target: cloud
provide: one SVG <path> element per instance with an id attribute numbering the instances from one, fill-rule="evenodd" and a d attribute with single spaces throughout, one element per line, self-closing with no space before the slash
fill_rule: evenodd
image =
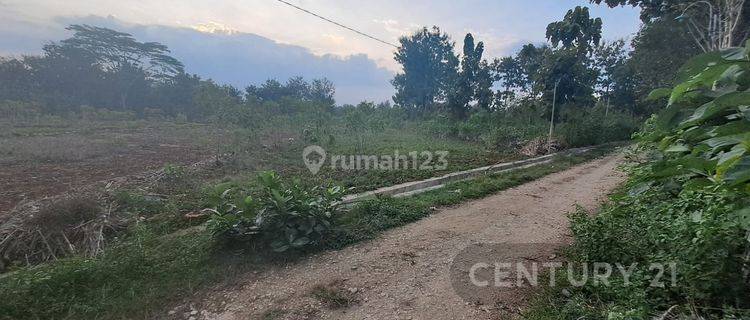
<path id="1" fill-rule="evenodd" d="M 323 38 L 328 42 L 334 45 L 339 46 L 343 45 L 345 43 L 346 39 L 345 37 L 332 34 L 323 34 Z"/>
<path id="2" fill-rule="evenodd" d="M 223 24 L 216 22 L 210 21 L 212 22 L 202 23 L 192 26 L 193 29 L 202 32 L 207 33 L 230 34 L 228 35 L 234 34 L 239 32 L 239 31 Z"/>
<path id="3" fill-rule="evenodd" d="M 392 34 L 398 35 L 402 35 L 408 33 L 408 30 L 401 26 L 397 20 L 389 19 L 382 20 L 376 19 L 374 19 L 373 22 L 383 25 L 384 29 L 388 32 Z"/>

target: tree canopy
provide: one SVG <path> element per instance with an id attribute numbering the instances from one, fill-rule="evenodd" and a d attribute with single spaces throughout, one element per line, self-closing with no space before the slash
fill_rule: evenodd
<path id="1" fill-rule="evenodd" d="M 444 33 L 437 27 L 430 29 L 426 27 L 411 35 L 399 38 L 400 46 L 393 57 L 403 67 L 403 72 L 396 75 L 392 81 L 397 93 L 393 98 L 395 103 L 416 112 L 429 112 L 437 102 L 445 101 L 450 91 L 455 78 L 456 69 L 459 63 L 458 59 L 454 52 L 454 44 L 448 35 Z"/>
<path id="2" fill-rule="evenodd" d="M 574 48 L 580 53 L 585 54 L 591 51 L 593 46 L 598 45 L 601 38 L 602 20 L 599 18 L 590 18 L 589 9 L 585 7 L 578 6 L 573 9 L 569 10 L 561 21 L 553 22 L 548 25 L 546 31 L 546 37 L 551 42 L 553 47 L 557 47 L 561 43 L 563 48 Z"/>

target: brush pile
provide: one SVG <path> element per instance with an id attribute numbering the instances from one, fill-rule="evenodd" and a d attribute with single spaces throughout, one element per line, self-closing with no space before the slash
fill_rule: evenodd
<path id="1" fill-rule="evenodd" d="M 538 156 L 556 152 L 564 149 L 563 144 L 559 141 L 555 139 L 549 142 L 547 137 L 538 137 L 531 140 L 524 145 L 519 151 L 523 155 L 532 157 L 534 156 Z"/>
<path id="2" fill-rule="evenodd" d="M 125 226 L 125 221 L 112 215 L 113 210 L 112 205 L 105 207 L 101 206 L 99 199 L 79 195 L 47 199 L 39 201 L 28 202 L 16 208 L 24 214 L 13 214 L 6 216 L 6 220 L 0 223 L 0 271 L 6 268 L 6 264 L 19 265 L 31 265 L 71 255 L 94 256 L 101 252 L 107 235 Z"/>

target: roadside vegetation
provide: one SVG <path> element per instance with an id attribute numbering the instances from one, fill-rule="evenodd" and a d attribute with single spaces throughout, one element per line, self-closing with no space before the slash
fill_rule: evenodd
<path id="1" fill-rule="evenodd" d="M 747 79 L 750 47 L 700 56 L 680 71 L 677 84 L 670 74 L 702 48 L 681 32 L 673 11 L 665 19 L 648 19 L 627 50 L 625 40 L 601 41 L 602 19 L 590 17 L 588 7 L 576 7 L 547 27 L 548 44 L 528 44 L 511 57 L 484 58 L 484 44 L 467 33 L 459 46 L 438 27 L 423 28 L 401 38 L 394 58 L 404 69 L 392 79 L 396 93 L 391 102 L 336 105 L 334 84 L 325 79 L 292 78 L 283 83 L 273 79 L 241 89 L 189 74 L 162 44 L 140 42 L 128 34 L 88 25 L 70 25 L 71 38 L 45 45 L 42 55 L 0 58 L 0 159 L 12 198 L 0 210 L 0 319 L 94 318 L 98 319 L 143 318 L 162 315 L 162 308 L 206 286 L 227 281 L 250 270 L 271 268 L 321 250 L 333 250 L 375 238 L 383 231 L 422 219 L 438 207 L 483 197 L 606 154 L 615 148 L 608 142 L 628 140 L 654 111 L 660 114 L 644 123 L 629 184 L 595 218 L 582 211 L 572 216 L 575 241 L 568 258 L 575 261 L 677 261 L 689 269 L 677 275 L 680 286 L 666 290 L 646 288 L 647 272 L 640 273 L 635 286 L 623 289 L 594 287 L 551 289 L 529 314 L 538 318 L 640 318 L 665 312 L 730 318 L 745 315 L 748 274 L 747 208 Z M 581 146 L 602 145 L 587 154 L 561 154 L 549 164 L 479 177 L 407 198 L 380 197 L 342 208 L 342 196 L 467 169 Z M 447 168 L 438 170 L 347 170 L 325 166 L 316 174 L 309 173 L 301 156 L 305 146 L 318 145 L 332 155 L 382 155 L 400 152 L 448 151 Z M 311 293 L 332 308 L 345 307 L 357 300 L 334 283 Z M 39 177 L 23 174 L 50 165 L 48 183 L 27 184 Z M 672 86 L 668 106 L 663 109 L 664 89 L 645 99 L 652 88 Z M 35 199 L 26 196 L 42 186 L 49 187 Z"/>
<path id="2" fill-rule="evenodd" d="M 748 202 L 750 121 L 748 117 L 750 58 L 750 41 L 745 46 L 697 56 L 683 66 L 677 78 L 682 81 L 673 88 L 654 90 L 652 99 L 668 99 L 667 106 L 657 115 L 649 120 L 638 135 L 639 146 L 631 151 L 631 162 L 627 169 L 629 181 L 610 201 L 603 210 L 594 216 L 582 210 L 571 216 L 575 242 L 569 253 L 570 260 L 580 262 L 601 262 L 629 266 L 635 263 L 636 268 L 628 286 L 625 278 L 615 272 L 608 285 L 563 286 L 548 289 L 528 316 L 533 319 L 581 318 L 600 319 L 686 318 L 695 319 L 743 319 L 750 316 L 750 206 Z M 654 286 L 653 279 L 661 277 L 668 280 L 665 287 Z M 651 268 L 653 264 L 674 265 L 667 268 Z"/>
<path id="3" fill-rule="evenodd" d="M 611 146 L 578 156 L 561 156 L 548 165 L 489 175 L 476 180 L 451 183 L 440 189 L 407 198 L 379 198 L 365 201 L 347 210 L 338 207 L 330 209 L 329 227 L 320 231 L 319 241 L 302 243 L 297 250 L 286 250 L 282 253 L 274 253 L 274 238 L 261 242 L 247 236 L 274 236 L 284 232 L 285 228 L 273 225 L 247 234 L 245 226 L 224 224 L 227 215 L 243 216 L 237 209 L 212 218 L 207 227 L 200 225 L 174 230 L 174 224 L 166 228 L 156 220 L 135 224 L 95 258 L 69 257 L 50 263 L 17 270 L 0 276 L 0 313 L 6 318 L 119 318 L 123 316 L 143 318 L 162 314 L 164 303 L 187 296 L 204 285 L 231 281 L 236 276 L 252 270 L 261 270 L 294 260 L 314 251 L 340 248 L 357 242 L 374 238 L 382 231 L 416 221 L 429 215 L 436 206 L 456 204 L 466 200 L 479 198 L 510 187 L 515 186 L 611 152 Z M 310 204 L 328 191 L 295 196 L 290 202 Z M 233 200 L 219 201 L 217 207 L 244 207 Z M 272 196 L 255 196 L 257 202 L 272 203 L 277 200 Z M 277 187 L 284 195 L 294 193 L 295 186 Z M 267 172 L 259 180 L 271 179 Z M 278 208 L 274 208 L 272 214 L 279 214 Z M 244 202 L 246 197 L 235 200 Z"/>

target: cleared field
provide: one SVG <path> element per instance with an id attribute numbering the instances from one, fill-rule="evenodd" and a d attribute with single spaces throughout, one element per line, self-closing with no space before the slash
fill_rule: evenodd
<path id="1" fill-rule="evenodd" d="M 90 123 L 82 128 L 72 129 L 72 125 L 50 126 L 14 126 L 6 123 L 0 131 L 0 213 L 9 210 L 21 201 L 56 195 L 97 182 L 162 168 L 165 164 L 186 165 L 211 156 L 210 140 L 204 136 L 205 127 L 201 125 L 146 122 L 120 122 L 116 123 Z"/>
<path id="2" fill-rule="evenodd" d="M 274 170 L 286 177 L 298 178 L 309 184 L 336 183 L 360 192 L 396 183 L 400 183 L 518 158 L 511 150 L 487 150 L 483 144 L 436 137 L 413 125 L 401 128 L 386 128 L 379 132 L 367 131 L 336 134 L 337 141 L 306 141 L 304 127 L 291 120 L 262 129 L 232 128 L 217 128 L 211 125 L 158 121 L 61 121 L 39 125 L 33 123 L 15 124 L 7 122 L 0 124 L 0 214 L 7 212 L 23 201 L 58 195 L 96 183 L 162 169 L 168 166 L 181 167 L 222 155 L 221 165 L 213 167 L 192 178 L 198 185 L 207 185 L 214 182 L 243 183 L 253 179 L 259 170 Z M 440 150 L 448 152 L 446 169 L 438 170 L 349 170 L 324 166 L 317 175 L 312 175 L 304 165 L 302 154 L 304 147 L 321 143 L 330 154 L 361 155 L 377 155 Z"/>
<path id="3" fill-rule="evenodd" d="M 269 116 L 261 125 L 231 126 L 219 122 L 200 124 L 150 120 L 126 121 L 44 120 L 37 123 L 0 123 L 0 155 L 3 201 L 0 210 L 0 239 L 3 244 L 0 271 L 7 275 L 0 285 L 7 293 L 21 298 L 0 305 L 2 312 L 28 314 L 26 299 L 47 298 L 54 306 L 33 309 L 41 314 L 117 315 L 132 312 L 133 296 L 123 293 L 154 291 L 138 299 L 169 298 L 213 278 L 220 268 L 215 269 L 203 259 L 216 254 L 224 256 L 219 240 L 201 227 L 210 217 L 201 210 L 264 195 L 264 185 L 258 181 L 259 171 L 276 171 L 283 180 L 310 190 L 315 186 L 341 185 L 349 194 L 521 158 L 512 142 L 501 148 L 492 143 L 447 135 L 422 120 L 400 119 L 362 124 L 334 111 L 326 118 L 312 112 Z M 303 150 L 310 145 L 322 146 L 330 157 L 334 155 L 407 155 L 413 163 L 425 163 L 424 151 L 446 153 L 444 169 L 408 167 L 400 170 L 353 169 L 326 165 L 315 175 L 304 165 Z M 342 247 L 376 235 L 382 229 L 394 225 L 394 221 L 371 221 L 358 217 L 341 217 L 334 235 L 317 249 Z M 60 297 L 43 290 L 59 285 L 70 299 L 70 303 L 56 304 Z M 477 195 L 466 185 L 467 195 L 451 193 L 434 204 L 457 203 L 457 197 Z M 532 179 L 532 174 L 525 174 L 492 187 L 500 188 Z M 48 277 L 24 272 L 40 268 L 56 273 Z M 429 204 L 410 211 L 415 216 L 429 213 Z M 123 275 L 115 284 L 97 277 Z M 85 269 L 83 280 L 66 277 Z M 29 287 L 15 280 L 30 276 Z M 560 168 L 538 169 L 540 175 Z M 237 268 L 255 265 L 237 262 Z M 99 290 L 103 280 L 109 289 Z M 152 305 L 145 312 L 151 312 L 158 306 Z M 120 270 L 107 269 L 116 264 Z"/>

